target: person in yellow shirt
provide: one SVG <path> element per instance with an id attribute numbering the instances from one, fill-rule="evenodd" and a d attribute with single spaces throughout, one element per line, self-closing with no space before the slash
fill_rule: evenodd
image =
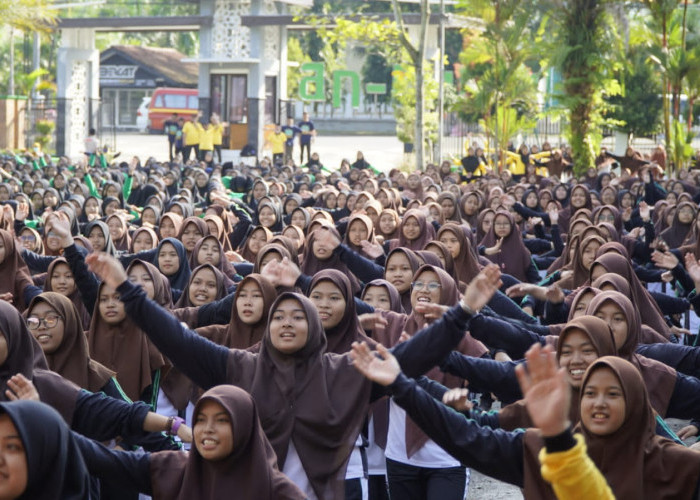
<path id="1" fill-rule="evenodd" d="M 280 125 L 276 124 L 274 132 L 269 135 L 267 139 L 266 146 L 272 150 L 273 158 L 273 164 L 280 164 L 284 161 L 285 143 L 287 139 L 287 135 L 282 131 Z"/>
<path id="2" fill-rule="evenodd" d="M 213 142 L 213 146 L 215 151 L 218 158 L 218 162 L 221 163 L 222 162 L 221 155 L 224 131 L 225 128 L 229 126 L 227 122 L 222 122 L 218 114 L 212 113 L 210 121 L 210 127 L 212 127 Z"/>
<path id="3" fill-rule="evenodd" d="M 213 161 L 214 141 L 214 126 L 210 122 L 206 127 L 202 127 L 200 131 L 200 138 L 198 159 L 204 161 L 208 153 L 210 154 L 210 157 Z"/>
<path id="4" fill-rule="evenodd" d="M 188 161 L 193 150 L 194 150 L 196 160 L 199 156 L 200 133 L 204 130 L 202 126 L 199 122 L 201 115 L 201 111 L 189 119 L 184 125 L 182 129 L 183 137 L 183 161 Z"/>

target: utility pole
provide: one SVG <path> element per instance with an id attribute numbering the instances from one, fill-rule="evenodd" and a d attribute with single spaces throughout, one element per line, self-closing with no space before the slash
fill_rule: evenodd
<path id="1" fill-rule="evenodd" d="M 439 63 L 439 85 L 438 108 L 438 132 L 437 155 L 436 162 L 439 166 L 443 159 L 444 110 L 444 70 L 445 46 L 445 27 L 444 23 L 445 19 L 445 11 L 444 0 L 440 0 L 440 10 L 439 33 L 440 40 Z"/>

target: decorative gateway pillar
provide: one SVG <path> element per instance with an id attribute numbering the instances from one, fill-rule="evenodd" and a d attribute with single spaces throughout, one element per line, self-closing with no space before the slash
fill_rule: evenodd
<path id="1" fill-rule="evenodd" d="M 57 106 L 56 147 L 58 155 L 64 155 L 73 158 L 79 157 L 84 151 L 84 141 L 87 136 L 89 128 L 96 126 L 99 109 L 99 51 L 94 48 L 95 33 L 93 29 L 81 28 L 61 29 L 61 46 L 58 51 L 57 70 Z"/>
<path id="2" fill-rule="evenodd" d="M 224 120 L 229 122 L 230 141 L 223 146 L 240 150 L 245 143 L 254 146 L 259 156 L 264 142 L 264 130 L 280 120 L 280 102 L 286 101 L 287 55 L 287 27 L 271 20 L 267 25 L 269 17 L 287 14 L 287 8 L 284 2 L 272 0 L 200 0 L 200 15 L 212 16 L 212 26 L 202 26 L 200 33 L 200 55 L 195 61 L 199 63 L 199 91 L 200 107 L 206 120 L 213 111 L 218 111 Z M 245 95 L 241 95 L 241 84 L 245 80 Z M 254 22 L 243 23 L 244 16 L 248 20 L 258 17 Z"/>

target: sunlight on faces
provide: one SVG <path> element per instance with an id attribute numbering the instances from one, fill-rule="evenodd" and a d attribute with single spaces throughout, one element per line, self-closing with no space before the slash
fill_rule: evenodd
<path id="1" fill-rule="evenodd" d="M 426 270 L 416 277 L 413 283 L 411 295 L 411 300 L 412 308 L 415 308 L 418 303 L 434 304 L 440 304 L 441 287 L 439 278 L 435 272 Z M 434 287 L 436 283 L 438 286 Z"/>
<path id="2" fill-rule="evenodd" d="M 120 294 L 113 288 L 106 284 L 103 284 L 98 299 L 98 307 L 100 315 L 105 322 L 110 325 L 118 324 L 126 318 L 126 314 L 124 306 L 120 299 Z"/>
<path id="3" fill-rule="evenodd" d="M 74 277 L 67 263 L 59 263 L 54 266 L 50 279 L 50 285 L 52 290 L 65 296 L 68 296 L 74 292 L 76 288 Z"/>
<path id="4" fill-rule="evenodd" d="M 391 310 L 391 304 L 389 292 L 387 290 L 384 286 L 368 286 L 365 290 L 362 300 L 371 306 L 376 310 L 380 310 L 387 311 Z"/>
<path id="5" fill-rule="evenodd" d="M 145 231 L 140 231 L 137 235 L 133 242 L 133 249 L 134 253 L 136 253 L 153 248 L 153 238 L 149 233 Z"/>
<path id="6" fill-rule="evenodd" d="M 206 237 L 200 246 L 197 256 L 197 261 L 199 265 L 206 264 L 210 264 L 216 266 L 219 264 L 221 256 L 218 240 L 213 237 Z"/>
<path id="7" fill-rule="evenodd" d="M 347 305 L 342 293 L 340 289 L 333 283 L 326 280 L 324 280 L 317 283 L 311 291 L 309 297 L 318 310 L 324 329 L 332 328 L 338 325 L 342 319 Z"/>
<path id="8" fill-rule="evenodd" d="M 194 420 L 193 431 L 193 437 L 195 446 L 200 455 L 205 459 L 211 461 L 219 461 L 229 456 L 233 451 L 234 444 L 232 423 L 229 414 L 218 402 L 211 400 L 205 400 L 200 406 Z"/>
<path id="9" fill-rule="evenodd" d="M 188 252 L 191 252 L 194 248 L 197 242 L 204 236 L 196 224 L 189 222 L 185 228 L 182 235 L 182 242 Z"/>
<path id="10" fill-rule="evenodd" d="M 400 294 L 410 290 L 411 282 L 414 273 L 407 256 L 402 252 L 396 252 L 391 255 L 387 262 L 385 270 L 385 279 L 397 288 Z"/>
<path id="11" fill-rule="evenodd" d="M 18 431 L 8 414 L 2 414 L 0 417 L 0 500 L 20 498 L 27 487 L 28 481 L 28 470 L 26 452 Z"/>
<path id="12" fill-rule="evenodd" d="M 417 239 L 420 235 L 420 225 L 417 219 L 413 216 L 409 216 L 406 220 L 405 218 L 402 228 L 403 236 L 407 239 L 411 241 Z"/>
<path id="13" fill-rule="evenodd" d="M 461 246 L 458 238 L 453 232 L 449 231 L 444 231 L 440 236 L 439 241 L 445 245 L 453 258 L 457 258 L 461 251 Z"/>
<path id="14" fill-rule="evenodd" d="M 361 220 L 358 219 L 353 221 L 348 229 L 348 236 L 349 240 L 352 244 L 356 246 L 360 246 L 362 241 L 367 240 L 369 233 L 366 224 Z"/>
<path id="15" fill-rule="evenodd" d="M 163 239 L 168 238 L 173 238 L 177 236 L 177 232 L 174 224 L 172 220 L 168 217 L 162 219 L 159 227 L 161 236 Z"/>
<path id="16" fill-rule="evenodd" d="M 99 226 L 94 226 L 88 235 L 88 238 L 95 252 L 104 251 L 106 244 L 106 238 L 104 233 Z"/>
<path id="17" fill-rule="evenodd" d="M 607 323 L 610 327 L 613 333 L 615 344 L 618 349 L 625 343 L 628 333 L 628 321 L 622 309 L 612 301 L 607 300 L 601 304 L 593 314 Z"/>
<path id="18" fill-rule="evenodd" d="M 171 243 L 167 242 L 162 245 L 158 255 L 158 269 L 166 276 L 171 276 L 177 273 L 180 265 L 179 258 L 175 247 Z"/>
<path id="19" fill-rule="evenodd" d="M 214 273 L 211 269 L 205 268 L 199 270 L 192 278 L 189 289 L 189 298 L 194 306 L 200 306 L 212 302 L 216 299 L 217 289 L 217 281 Z"/>
<path id="20" fill-rule="evenodd" d="M 591 433 L 601 436 L 609 435 L 619 430 L 625 420 L 626 404 L 622 386 L 616 374 L 610 369 L 606 367 L 600 367 L 591 374 L 583 390 L 583 395 L 581 401 L 581 422 Z"/>
<path id="21" fill-rule="evenodd" d="M 130 282 L 139 286 L 144 290 L 149 299 L 153 299 L 155 295 L 155 288 L 152 277 L 145 266 L 138 264 L 136 264 L 131 267 L 128 274 L 128 278 Z"/>
<path id="22" fill-rule="evenodd" d="M 599 357 L 598 352 L 588 336 L 584 331 L 577 329 L 572 329 L 564 338 L 559 340 L 562 344 L 559 360 L 559 366 L 565 370 L 568 382 L 573 387 L 577 388 L 581 386 L 586 369 Z"/>
<path id="23" fill-rule="evenodd" d="M 270 340 L 274 348 L 284 354 L 292 354 L 303 348 L 306 344 L 308 337 L 308 323 L 305 312 L 300 302 L 294 299 L 286 299 L 281 301 L 271 315 L 269 327 L 270 333 Z"/>
<path id="24" fill-rule="evenodd" d="M 30 332 L 38 342 L 45 354 L 50 354 L 56 351 L 60 346 L 63 340 L 65 325 L 63 320 L 55 309 L 45 302 L 39 300 L 28 313 L 27 318 L 27 323 Z"/>

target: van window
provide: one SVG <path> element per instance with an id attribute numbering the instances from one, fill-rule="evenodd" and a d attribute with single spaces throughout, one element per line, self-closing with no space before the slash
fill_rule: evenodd
<path id="1" fill-rule="evenodd" d="M 165 102 L 165 108 L 175 108 L 180 109 L 187 108 L 187 96 L 182 94 L 164 94 Z"/>
<path id="2" fill-rule="evenodd" d="M 156 97 L 154 104 L 152 107 L 159 108 L 160 108 L 164 107 L 163 102 L 163 96 L 160 94 L 159 93 Z"/>

